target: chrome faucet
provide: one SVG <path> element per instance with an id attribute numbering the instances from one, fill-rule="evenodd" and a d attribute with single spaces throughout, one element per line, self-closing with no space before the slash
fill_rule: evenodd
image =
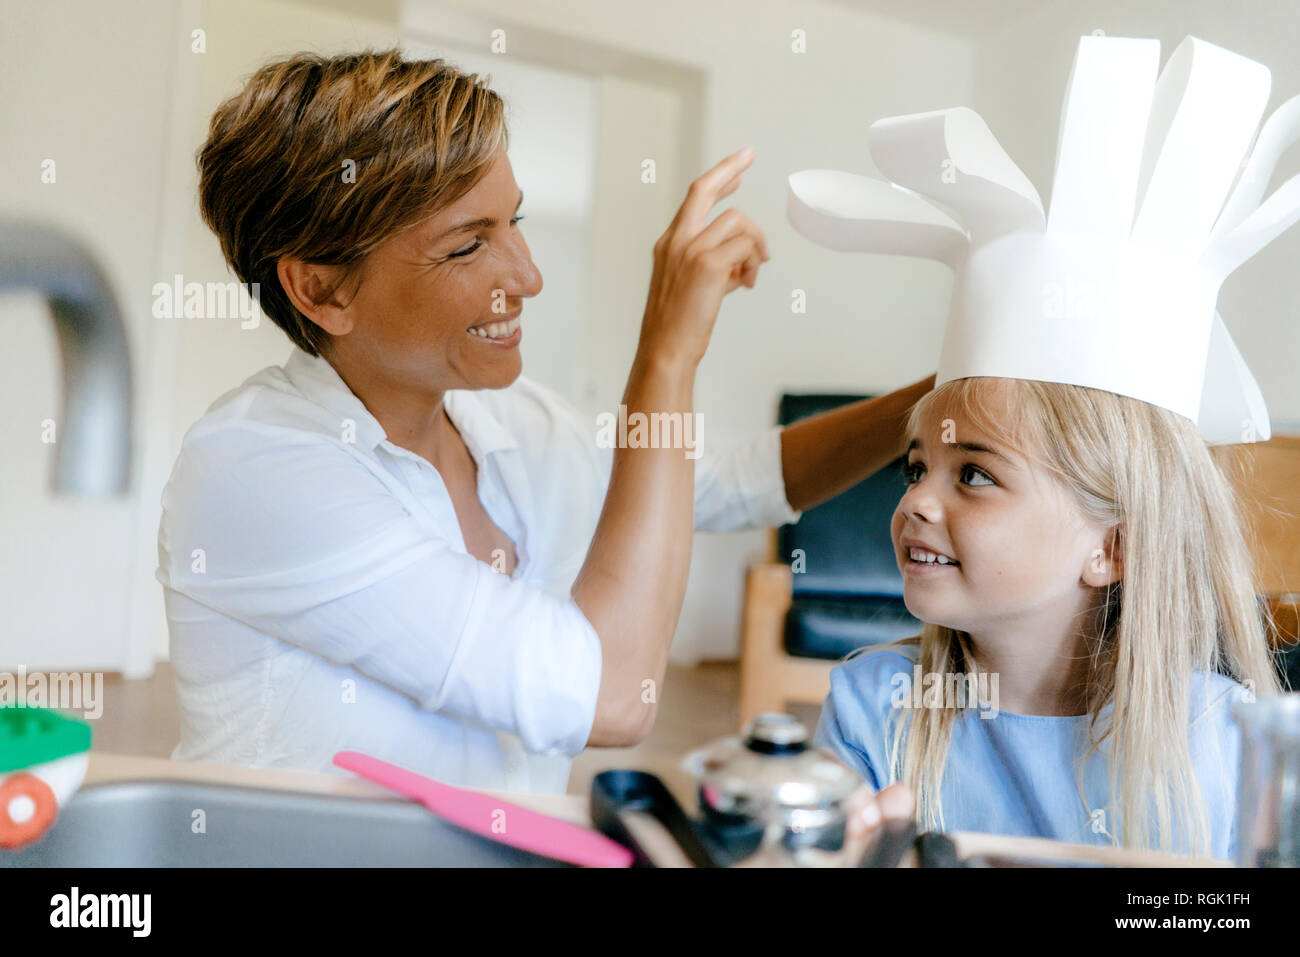
<path id="1" fill-rule="evenodd" d="M 55 430 L 55 463 L 51 491 L 90 497 L 100 497 L 127 493 L 130 481 L 132 399 L 130 357 L 124 324 L 104 273 L 80 242 L 46 225 L 32 222 L 0 221 L 0 291 L 31 287 L 44 295 L 55 323 L 62 358 L 63 406 Z"/>

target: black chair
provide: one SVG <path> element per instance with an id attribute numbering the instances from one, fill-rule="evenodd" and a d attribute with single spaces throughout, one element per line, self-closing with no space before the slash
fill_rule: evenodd
<path id="1" fill-rule="evenodd" d="M 922 624 L 908 613 L 902 598 L 902 582 L 890 536 L 890 521 L 905 488 L 902 457 L 831 500 L 804 512 L 799 522 L 781 527 L 776 534 L 776 560 L 749 568 L 743 613 L 740 676 L 740 714 L 742 726 L 762 711 L 784 711 L 789 701 L 819 705 L 828 693 L 830 667 L 856 648 L 918 634 Z M 780 402 L 779 420 L 782 425 L 870 396 L 838 394 L 786 395 Z"/>

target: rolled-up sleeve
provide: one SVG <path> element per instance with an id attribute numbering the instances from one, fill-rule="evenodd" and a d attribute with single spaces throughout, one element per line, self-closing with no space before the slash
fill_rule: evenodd
<path id="1" fill-rule="evenodd" d="M 781 454 L 781 426 L 773 426 L 750 441 L 733 446 L 716 455 L 705 452 L 697 463 L 695 482 L 695 529 L 705 531 L 731 531 L 771 527 L 798 521 L 802 513 L 793 509 L 787 501 Z"/>
<path id="2" fill-rule="evenodd" d="M 573 756 L 583 751 L 593 723 L 601 673 L 601 646 L 596 632 L 575 603 L 500 574 L 436 534 L 414 517 L 379 477 L 347 450 L 326 440 L 298 441 L 245 429 L 224 429 L 187 444 L 164 494 L 158 577 L 162 584 L 252 628 L 355 670 L 410 697 L 418 706 L 518 735 L 530 751 Z"/>

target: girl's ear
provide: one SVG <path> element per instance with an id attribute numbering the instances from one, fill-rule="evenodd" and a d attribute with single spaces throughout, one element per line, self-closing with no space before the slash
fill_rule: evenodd
<path id="1" fill-rule="evenodd" d="M 1123 578 L 1122 526 L 1117 524 L 1106 530 L 1103 541 L 1098 547 L 1094 548 L 1087 561 L 1081 578 L 1083 583 L 1091 587 L 1105 587 Z"/>

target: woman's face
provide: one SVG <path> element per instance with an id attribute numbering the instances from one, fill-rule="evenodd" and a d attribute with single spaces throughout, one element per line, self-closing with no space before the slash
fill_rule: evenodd
<path id="1" fill-rule="evenodd" d="M 522 198 L 505 151 L 501 149 L 484 175 L 468 193 L 430 218 L 389 239 L 369 255 L 357 293 L 344 310 L 352 326 L 344 335 L 334 335 L 333 350 L 351 370 L 361 365 L 398 389 L 428 391 L 508 387 L 520 374 L 521 301 L 542 291 L 542 279 L 515 218 Z"/>
<path id="2" fill-rule="evenodd" d="M 936 407 L 925 415 L 908 451 L 908 487 L 892 517 L 891 534 L 904 584 L 904 604 L 917 619 L 981 636 L 1041 627 L 1054 633 L 1074 616 L 1094 586 L 1104 583 L 1106 568 L 1098 568 L 1096 551 L 1105 541 L 1105 530 L 1085 521 L 1065 487 L 1051 474 L 959 418 Z M 927 564 L 911 557 L 914 548 L 936 552 L 952 562 Z M 1009 389 L 991 386 L 1007 400 Z"/>

